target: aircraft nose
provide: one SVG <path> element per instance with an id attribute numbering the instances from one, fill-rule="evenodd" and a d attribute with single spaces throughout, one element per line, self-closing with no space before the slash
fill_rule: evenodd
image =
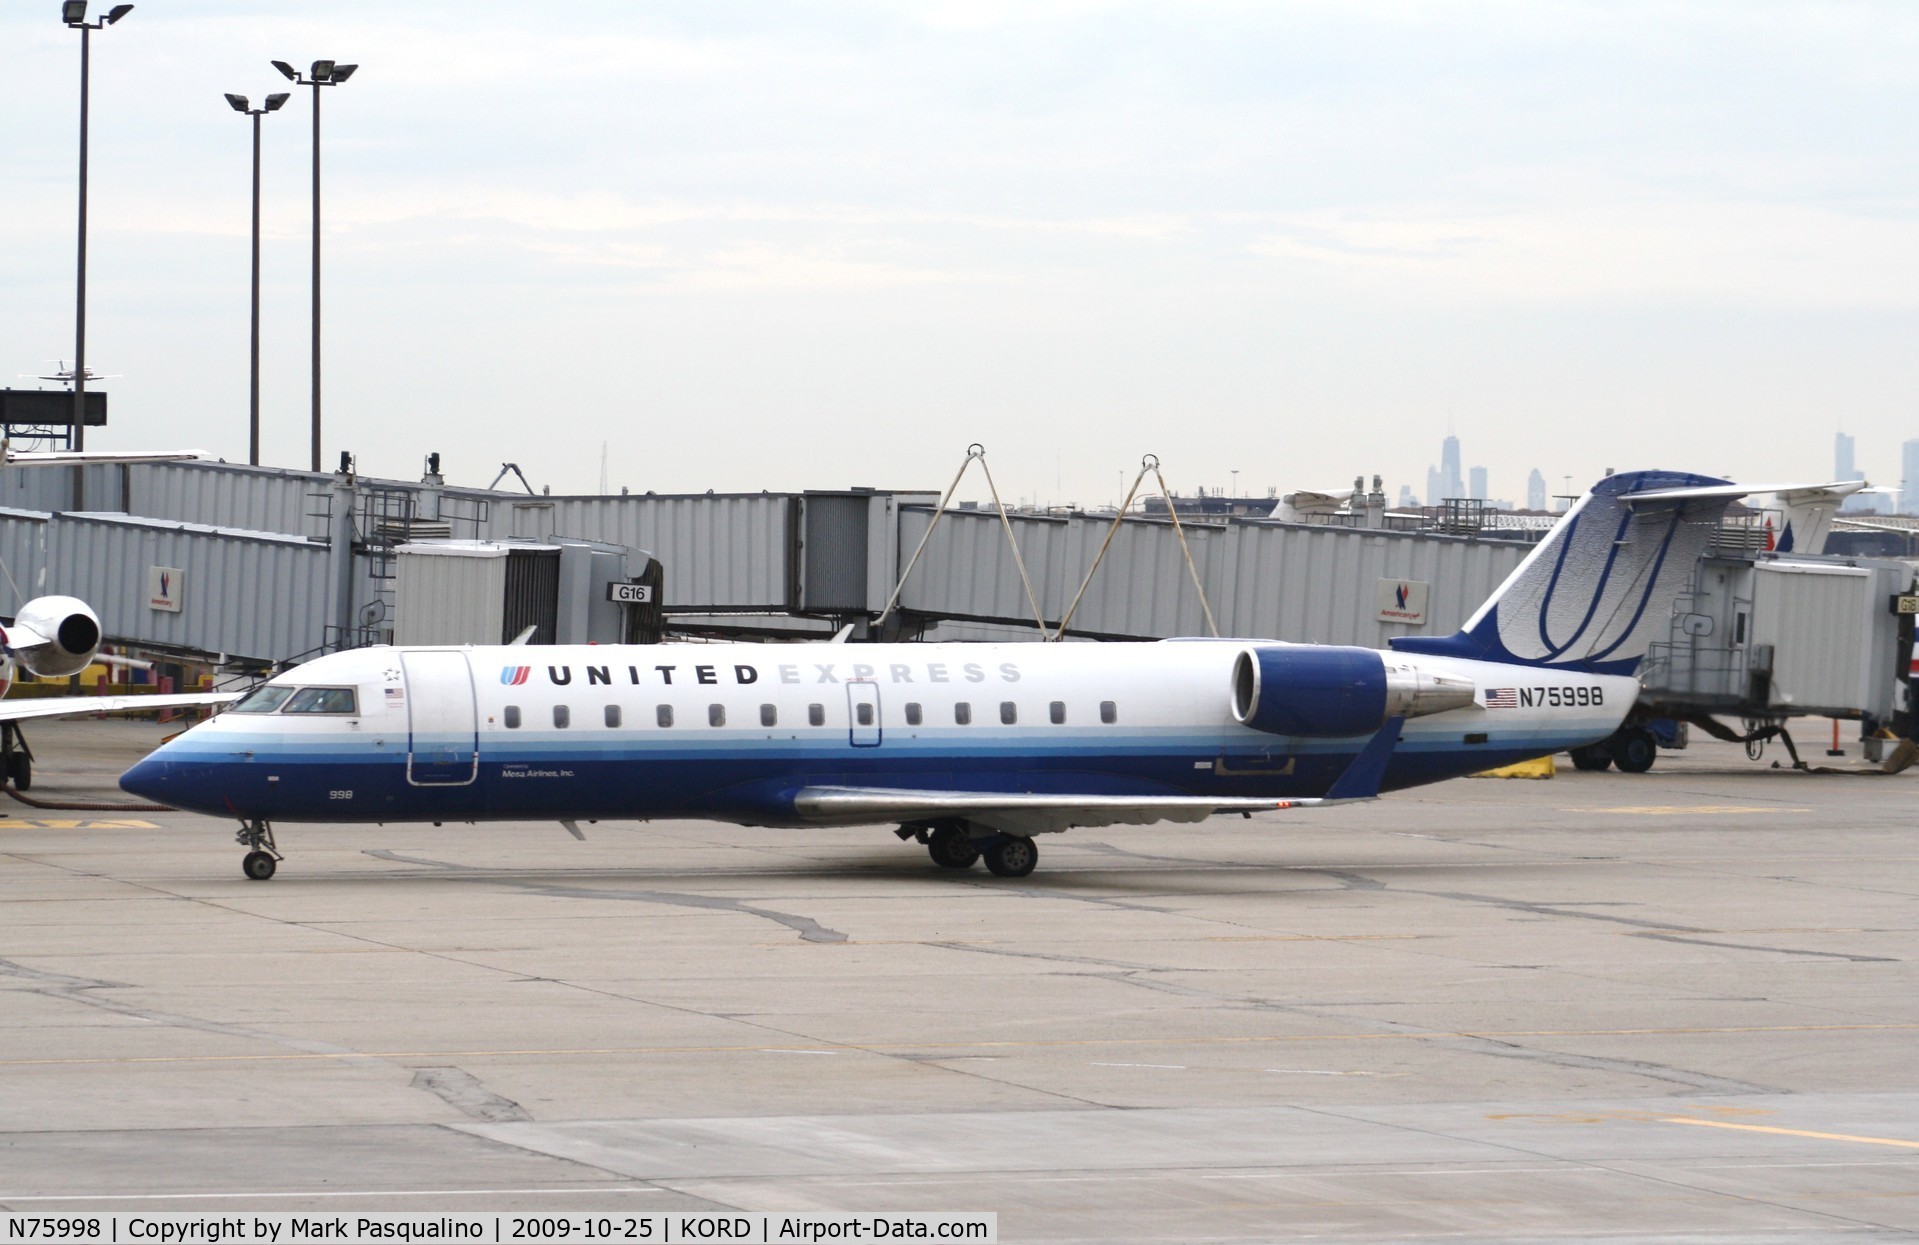
<path id="1" fill-rule="evenodd" d="M 163 759 L 157 753 L 142 759 L 121 775 L 119 782 L 121 789 L 133 795 L 155 802 L 166 802 L 173 763 Z"/>
<path id="2" fill-rule="evenodd" d="M 210 811 L 207 791 L 210 766 L 199 760 L 189 760 L 169 755 L 165 747 L 138 762 L 121 775 L 119 783 L 122 790 L 149 801 L 191 811 Z"/>

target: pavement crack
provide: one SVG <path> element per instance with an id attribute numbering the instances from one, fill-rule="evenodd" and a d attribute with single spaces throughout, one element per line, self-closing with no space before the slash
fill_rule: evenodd
<path id="1" fill-rule="evenodd" d="M 770 921 L 795 931 L 804 941 L 829 944 L 848 942 L 848 934 L 826 927 L 811 918 L 760 906 L 741 899 L 672 892 L 612 889 L 501 879 L 497 883 L 531 893 L 556 897 L 629 901 L 738 913 Z"/>
<path id="2" fill-rule="evenodd" d="M 47 988 L 36 991 L 40 993 L 59 994 L 81 990 L 121 988 L 122 983 L 78 977 L 34 969 L 8 960 L 0 959 L 0 976 L 17 978 Z"/>
<path id="3" fill-rule="evenodd" d="M 425 1090 L 471 1118 L 491 1122 L 527 1122 L 532 1118 L 518 1103 L 490 1091 L 471 1073 L 456 1067 L 418 1068 L 414 1073 L 411 1084 L 413 1088 Z"/>
<path id="4" fill-rule="evenodd" d="M 1780 1092 L 1774 1088 L 1646 1061 L 1564 1053 L 1493 1038 L 1469 1036 L 1450 1044 L 1491 1056 L 1541 1062 L 1557 1066 L 1640 1076 L 1682 1086 L 1705 1093 L 1738 1094 L 1768 1094 Z"/>
<path id="5" fill-rule="evenodd" d="M 1672 934 L 1645 933 L 1634 936 L 1656 941 L 1730 949 L 1766 952 L 1778 954 L 1833 959 L 1851 962 L 1880 963 L 1899 962 L 1897 957 L 1873 956 L 1795 948 L 1773 947 L 1756 944 L 1745 944 L 1701 938 L 1680 937 Z"/>

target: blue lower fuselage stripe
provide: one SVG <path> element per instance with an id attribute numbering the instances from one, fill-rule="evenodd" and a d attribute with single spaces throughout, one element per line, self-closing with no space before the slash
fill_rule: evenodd
<path id="1" fill-rule="evenodd" d="M 409 762 L 405 738 L 343 746 L 336 740 L 219 736 L 219 748 L 181 748 L 191 735 L 134 767 L 122 780 L 127 789 L 193 811 L 286 821 L 350 822 L 702 816 L 769 824 L 798 823 L 791 799 L 800 788 L 838 786 L 930 790 L 1137 796 L 1300 798 L 1324 795 L 1365 740 L 1280 740 L 1250 748 L 1243 733 L 1229 739 L 1204 731 L 1179 736 L 1142 732 L 1050 736 L 1042 752 L 1014 733 L 975 732 L 961 747 L 949 738 L 889 734 L 880 747 L 851 747 L 846 740 L 739 738 L 673 742 L 592 737 L 582 732 L 529 733 L 503 748 L 492 735 L 475 758 L 471 737 L 417 747 Z M 1458 733 L 1407 734 L 1387 767 L 1384 789 L 1407 788 L 1543 755 L 1591 740 L 1592 734 L 1512 730 L 1462 749 Z"/>

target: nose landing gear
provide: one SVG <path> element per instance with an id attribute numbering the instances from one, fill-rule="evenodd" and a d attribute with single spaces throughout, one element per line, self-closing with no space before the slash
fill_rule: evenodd
<path id="1" fill-rule="evenodd" d="M 251 880 L 264 881 L 274 877 L 279 859 L 283 859 L 277 848 L 270 823 L 263 819 L 250 819 L 243 822 L 235 838 L 239 844 L 250 849 L 242 863 L 243 873 Z"/>

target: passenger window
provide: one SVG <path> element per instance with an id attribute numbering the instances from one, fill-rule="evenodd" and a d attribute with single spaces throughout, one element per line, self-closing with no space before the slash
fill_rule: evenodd
<path id="1" fill-rule="evenodd" d="M 666 704 L 657 705 L 656 718 L 658 726 L 662 728 L 671 728 L 674 723 L 674 715 L 673 706 Z"/>
<path id="2" fill-rule="evenodd" d="M 1065 723 L 1067 719 L 1065 702 L 1055 701 L 1050 703 L 1049 714 L 1051 723 L 1056 725 Z"/>
<path id="3" fill-rule="evenodd" d="M 256 689 L 230 708 L 227 712 L 240 713 L 271 713 L 278 709 L 293 693 L 294 689 L 283 686 L 263 686 Z"/>
<path id="4" fill-rule="evenodd" d="M 1116 702 L 1110 701 L 1101 701 L 1100 710 L 1100 719 L 1103 724 L 1115 724 L 1117 720 L 1117 711 Z"/>
<path id="5" fill-rule="evenodd" d="M 616 729 L 621 726 L 622 714 L 620 705 L 610 704 L 604 707 L 604 720 L 607 728 Z"/>
<path id="6" fill-rule="evenodd" d="M 724 704 L 710 704 L 709 709 L 709 725 L 713 727 L 721 727 L 725 725 L 726 716 Z"/>
<path id="7" fill-rule="evenodd" d="M 503 723 L 506 729 L 518 729 L 521 725 L 521 711 L 518 705 L 506 705 L 503 710 Z"/>
<path id="8" fill-rule="evenodd" d="M 1011 725 L 1017 723 L 1017 707 L 1015 702 L 1008 701 L 1000 703 L 1000 718 L 1003 724 Z"/>
<path id="9" fill-rule="evenodd" d="M 967 702 L 956 702 L 954 709 L 954 717 L 957 725 L 969 725 L 972 720 L 971 705 Z"/>
<path id="10" fill-rule="evenodd" d="M 760 722 L 763 727 L 773 727 L 777 725 L 778 715 L 776 706 L 768 703 L 760 706 Z"/>
<path id="11" fill-rule="evenodd" d="M 825 725 L 824 705 L 815 703 L 808 706 L 808 720 L 810 725 L 816 727 Z"/>
<path id="12" fill-rule="evenodd" d="M 915 702 L 907 702 L 904 710 L 906 723 L 911 726 L 918 726 L 922 724 L 923 717 L 922 706 Z"/>
<path id="13" fill-rule="evenodd" d="M 870 726 L 874 724 L 874 706 L 869 703 L 861 703 L 856 706 L 856 719 L 859 726 Z"/>
<path id="14" fill-rule="evenodd" d="M 554 705 L 552 712 L 552 719 L 555 729 L 567 729 L 570 725 L 570 708 L 565 705 Z"/>
<path id="15" fill-rule="evenodd" d="M 297 690 L 287 702 L 283 712 L 290 713 L 334 714 L 349 715 L 356 713 L 356 696 L 353 688 L 328 688 L 310 687 Z"/>

